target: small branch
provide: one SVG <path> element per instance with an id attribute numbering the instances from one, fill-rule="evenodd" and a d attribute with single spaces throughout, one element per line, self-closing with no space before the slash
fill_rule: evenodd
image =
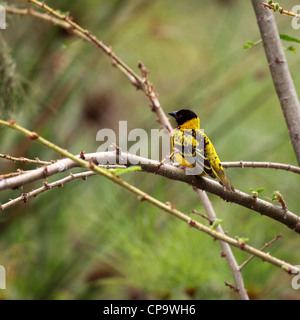
<path id="1" fill-rule="evenodd" d="M 296 90 L 290 73 L 286 59 L 273 13 L 269 9 L 264 8 L 262 0 L 252 0 L 253 5 L 264 46 L 265 52 L 277 94 L 286 122 L 290 137 L 298 164 L 300 167 L 300 105 Z"/>
<path id="2" fill-rule="evenodd" d="M 230 283 L 226 281 L 224 282 L 225 286 L 226 286 L 233 290 L 235 292 L 239 292 L 239 288 L 238 288 Z"/>
<path id="3" fill-rule="evenodd" d="M 211 225 L 212 225 L 214 220 L 207 216 L 208 215 L 202 214 L 202 213 L 195 210 L 193 210 L 190 212 L 198 215 L 207 220 L 208 220 L 210 226 Z"/>
<path id="4" fill-rule="evenodd" d="M 267 8 L 274 10 L 275 13 L 276 11 L 282 14 L 284 14 L 300 19 L 300 15 L 287 10 L 285 10 L 277 4 L 273 3 L 274 4 L 263 3 L 263 5 L 266 9 Z"/>
<path id="5" fill-rule="evenodd" d="M 276 235 L 273 239 L 268 242 L 261 248 L 260 247 L 260 251 L 262 251 L 268 247 L 277 240 L 281 238 L 282 238 L 282 234 L 277 234 L 279 235 Z M 255 258 L 255 255 L 250 256 L 245 262 L 244 262 L 240 265 L 239 270 L 241 271 L 251 260 Z"/>
<path id="6" fill-rule="evenodd" d="M 50 162 L 42 161 L 37 158 L 33 160 L 34 159 L 30 159 L 23 157 L 13 157 L 9 155 L 5 154 L 0 154 L 0 158 L 6 159 L 9 160 L 16 162 L 20 162 L 26 164 L 33 164 L 44 165 L 48 165 L 52 163 L 54 162 Z"/>
<path id="7" fill-rule="evenodd" d="M 273 198 L 270 200 L 278 202 L 282 205 L 281 206 L 283 211 L 286 212 L 288 211 L 288 209 L 285 201 L 279 191 L 274 191 Z"/>
<path id="8" fill-rule="evenodd" d="M 66 177 L 51 183 L 47 183 L 45 182 L 43 186 L 39 188 L 26 193 L 24 193 L 20 196 L 14 199 L 12 199 L 6 203 L 2 204 L 0 208 L 0 211 L 4 210 L 17 204 L 18 203 L 22 202 L 26 203 L 30 198 L 35 197 L 42 193 L 55 187 L 61 187 L 66 183 L 73 180 L 80 178 L 84 180 L 86 180 L 88 176 L 95 175 L 95 172 L 91 171 L 87 171 L 85 172 L 74 174 L 70 173 L 69 176 Z"/>
<path id="9" fill-rule="evenodd" d="M 295 173 L 300 174 L 300 167 L 280 163 L 262 162 L 241 161 L 240 161 L 236 162 L 222 162 L 222 166 L 225 168 L 244 168 L 248 167 L 255 168 L 260 168 L 275 169 L 289 171 Z"/>
<path id="10" fill-rule="evenodd" d="M 230 246 L 227 242 L 219 241 L 220 245 L 222 249 L 222 256 L 224 256 L 230 268 L 235 282 L 236 288 L 235 292 L 237 292 L 241 300 L 249 300 L 247 292 L 245 288 L 243 278 L 241 274 L 240 270 Z M 204 208 L 208 215 L 209 220 L 212 221 L 216 220 L 217 218 L 211 203 L 206 192 L 198 189 L 196 191 L 204 207 Z M 220 223 L 215 230 L 224 235 L 225 235 Z"/>

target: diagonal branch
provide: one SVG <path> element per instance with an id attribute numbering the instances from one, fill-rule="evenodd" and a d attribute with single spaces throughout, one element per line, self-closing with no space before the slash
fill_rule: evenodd
<path id="1" fill-rule="evenodd" d="M 222 249 L 222 256 L 226 259 L 232 273 L 236 286 L 236 290 L 241 300 L 250 300 L 246 290 L 241 272 L 241 270 L 238 265 L 234 255 L 229 244 L 223 241 L 219 241 L 220 245 Z M 217 218 L 211 203 L 207 194 L 204 190 L 196 189 L 197 194 L 201 201 L 205 210 L 207 213 L 209 220 L 213 221 Z M 218 224 L 216 230 L 222 234 L 225 234 L 222 228 L 221 224 Z"/>
<path id="2" fill-rule="evenodd" d="M 290 73 L 282 45 L 280 39 L 276 23 L 272 11 L 267 8 L 264 8 L 262 0 L 252 0 L 253 5 L 264 46 L 265 52 L 276 91 L 286 122 L 298 165 L 300 165 L 300 105 L 296 90 Z"/>
<path id="3" fill-rule="evenodd" d="M 138 89 L 142 90 L 150 101 L 151 110 L 158 115 L 157 119 L 170 134 L 172 130 L 171 124 L 170 126 L 168 119 L 162 110 L 156 91 L 152 83 L 147 79 L 146 75 L 140 76 L 135 72 L 122 60 L 113 52 L 111 48 L 107 46 L 89 31 L 83 28 L 72 20 L 72 17 L 60 13 L 44 3 L 36 0 L 27 0 L 31 3 L 47 11 L 51 16 L 36 11 L 31 9 L 19 9 L 10 7 L 6 7 L 6 12 L 10 14 L 27 15 L 42 19 L 59 26 L 65 29 L 69 32 L 95 45 L 111 58 L 113 62 L 112 65 L 116 67 L 128 77 L 132 85 L 133 85 Z M 143 68 L 143 64 L 139 63 L 139 69 Z"/>

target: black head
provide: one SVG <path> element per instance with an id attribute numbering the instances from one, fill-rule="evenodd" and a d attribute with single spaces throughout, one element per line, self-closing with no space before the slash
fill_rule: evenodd
<path id="1" fill-rule="evenodd" d="M 181 110 L 168 113 L 171 116 L 175 118 L 178 125 L 182 125 L 185 122 L 192 119 L 197 118 L 197 115 L 192 111 L 185 109 L 183 109 Z"/>

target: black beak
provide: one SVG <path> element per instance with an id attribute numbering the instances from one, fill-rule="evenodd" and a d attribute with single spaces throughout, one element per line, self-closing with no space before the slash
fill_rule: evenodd
<path id="1" fill-rule="evenodd" d="M 176 119 L 176 122 L 178 120 L 177 111 L 172 112 L 168 113 L 168 114 Z"/>

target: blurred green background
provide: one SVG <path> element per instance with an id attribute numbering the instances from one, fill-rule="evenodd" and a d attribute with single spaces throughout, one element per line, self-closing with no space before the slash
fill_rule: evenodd
<path id="1" fill-rule="evenodd" d="M 233 283 L 231 272 L 216 241 L 146 203 L 140 202 L 131 194 L 101 177 L 94 176 L 85 181 L 74 181 L 0 213 L 0 264 L 5 266 L 7 274 L 6 290 L 0 290 L 0 299 L 237 299 L 237 295 L 224 285 L 224 280 Z M 49 5 L 62 11 L 70 11 L 75 21 L 112 47 L 114 52 L 138 73 L 137 62 L 142 61 L 150 71 L 149 79 L 154 84 L 165 112 L 177 110 L 182 107 L 193 109 L 201 119 L 201 126 L 213 142 L 222 161 L 266 161 L 296 164 L 286 125 L 273 85 L 262 45 L 244 51 L 243 46 L 248 40 L 257 41 L 260 37 L 251 1 L 226 0 L 200 1 L 94 0 L 82 1 L 52 0 Z M 82 151 L 95 152 L 100 145 L 96 140 L 96 132 L 102 128 L 118 129 L 119 120 L 128 120 L 128 130 L 141 127 L 149 132 L 153 128 L 159 128 L 145 95 L 132 87 L 126 77 L 111 65 L 111 61 L 100 50 L 56 27 L 32 17 L 9 16 L 7 18 L 7 29 L 0 31 L 1 73 L 0 84 L 2 117 L 14 119 L 20 124 L 76 154 Z M 217 216 L 223 220 L 223 228 L 229 235 L 249 238 L 249 244 L 259 248 L 280 232 L 284 237 L 269 248 L 270 254 L 296 265 L 300 264 L 299 235 L 282 225 L 245 208 L 225 202 L 216 196 L 210 195 Z M 299 177 L 295 174 L 269 169 L 233 168 L 226 171 L 235 187 L 245 192 L 262 187 L 266 190 L 259 196 L 271 198 L 273 191 L 280 190 L 290 211 L 299 214 Z M 265 262 L 255 259 L 246 266 L 242 273 L 250 299 L 300 299 L 300 292 L 291 287 L 292 277 Z M 171 201 L 179 210 L 188 213 L 193 209 L 203 212 L 201 204 L 191 187 L 156 176 L 137 172 L 127 174 L 124 179 L 162 201 Z M 15 156 L 38 157 L 43 160 L 55 159 L 59 157 L 44 147 L 30 142 L 20 134 L 0 127 L 0 152 Z M 300 53 L 285 52 L 297 90 L 300 85 L 299 65 Z M 292 29 L 290 17 L 275 14 L 280 32 L 300 38 L 299 31 Z M 0 192 L 0 202 L 4 203 L 22 193 L 42 185 L 41 180 L 22 189 Z M 0 174 L 11 172 L 18 168 L 33 169 L 32 165 L 19 165 L 0 159 Z M 233 249 L 239 264 L 249 257 L 246 253 Z M 27 7 L 27 1 L 9 1 L 10 6 Z M 292 9 L 296 1 L 284 1 L 285 9 Z M 54 181 L 57 176 L 46 181 Z"/>

